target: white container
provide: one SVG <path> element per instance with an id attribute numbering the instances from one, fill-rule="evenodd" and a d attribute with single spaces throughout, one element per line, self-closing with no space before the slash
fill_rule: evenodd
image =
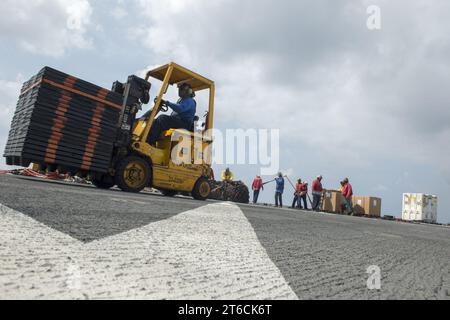
<path id="1" fill-rule="evenodd" d="M 403 193 L 402 219 L 408 221 L 420 221 L 432 223 L 437 223 L 437 196 L 419 193 Z"/>

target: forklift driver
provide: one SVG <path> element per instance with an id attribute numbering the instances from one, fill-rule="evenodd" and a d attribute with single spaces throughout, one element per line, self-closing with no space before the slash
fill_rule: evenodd
<path id="1" fill-rule="evenodd" d="M 162 115 L 155 119 L 149 134 L 147 141 L 152 146 L 160 136 L 162 132 L 171 129 L 182 129 L 191 130 L 193 125 L 196 112 L 196 102 L 194 99 L 195 93 L 190 85 L 186 83 L 179 85 L 179 96 L 180 98 L 177 103 L 172 103 L 168 101 L 161 100 L 161 106 L 170 107 L 173 111 L 171 115 Z"/>

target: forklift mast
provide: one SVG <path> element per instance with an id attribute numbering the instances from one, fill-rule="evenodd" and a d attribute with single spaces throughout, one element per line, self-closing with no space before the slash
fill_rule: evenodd
<path id="1" fill-rule="evenodd" d="M 127 83 L 122 83 L 118 81 L 114 82 L 112 87 L 112 91 L 123 95 L 124 99 L 122 112 L 119 121 L 117 138 L 115 142 L 115 147 L 120 149 L 123 148 L 128 148 L 131 142 L 133 126 L 138 112 L 142 109 L 142 105 L 150 102 L 150 94 L 151 84 L 147 81 L 136 76 L 133 75 L 128 77 Z"/>

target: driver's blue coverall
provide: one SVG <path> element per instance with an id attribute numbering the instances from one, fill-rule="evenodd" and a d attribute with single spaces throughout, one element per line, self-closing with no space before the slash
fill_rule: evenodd
<path id="1" fill-rule="evenodd" d="M 193 98 L 189 97 L 188 98 L 180 99 L 177 104 L 168 102 L 167 105 L 174 111 L 170 116 L 166 115 L 162 115 L 157 118 L 154 122 L 150 131 L 147 141 L 149 144 L 153 144 L 160 136 L 162 132 L 171 129 L 183 129 L 190 130 L 193 124 L 196 112 L 196 102 Z"/>

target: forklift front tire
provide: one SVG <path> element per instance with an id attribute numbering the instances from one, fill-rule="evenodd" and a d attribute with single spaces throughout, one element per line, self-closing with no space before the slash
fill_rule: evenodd
<path id="1" fill-rule="evenodd" d="M 193 189 L 192 193 L 192 197 L 197 200 L 205 201 L 210 196 L 211 190 L 211 186 L 209 182 L 205 177 L 201 177 L 196 183 Z"/>
<path id="2" fill-rule="evenodd" d="M 150 184 L 151 176 L 151 167 L 148 161 L 140 157 L 136 156 L 129 156 L 121 161 L 116 170 L 116 174 L 115 179 L 118 187 L 123 191 L 128 192 L 137 193 L 141 191 Z"/>

